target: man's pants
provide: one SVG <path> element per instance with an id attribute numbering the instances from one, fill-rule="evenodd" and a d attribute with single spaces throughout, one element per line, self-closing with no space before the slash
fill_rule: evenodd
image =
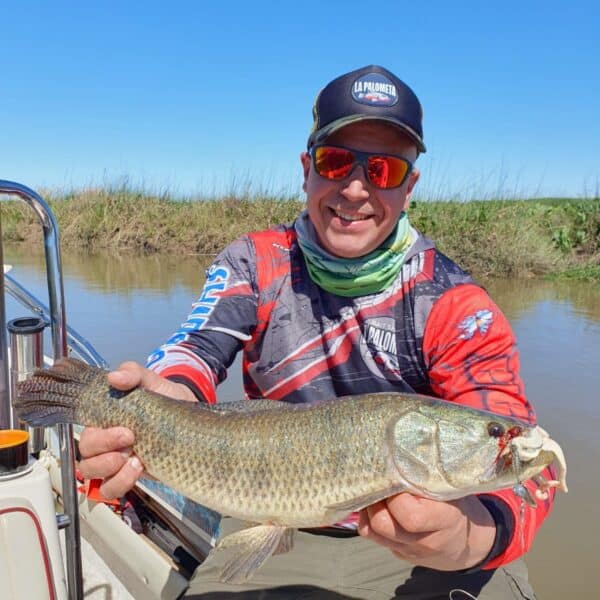
<path id="1" fill-rule="evenodd" d="M 360 536 L 338 538 L 297 531 L 294 537 L 294 548 L 290 552 L 269 558 L 250 581 L 237 585 L 219 583 L 219 574 L 222 561 L 215 561 L 213 556 L 199 566 L 184 597 L 188 599 L 242 599 L 246 600 L 299 599 L 398 599 L 423 600 L 503 600 L 507 599 L 534 600 L 535 595 L 527 579 L 527 570 L 523 561 L 519 560 L 492 571 L 479 571 L 469 574 L 438 571 L 413 565 L 397 558 L 388 550 Z M 224 518 L 221 525 L 222 536 L 247 526 L 240 521 Z"/>

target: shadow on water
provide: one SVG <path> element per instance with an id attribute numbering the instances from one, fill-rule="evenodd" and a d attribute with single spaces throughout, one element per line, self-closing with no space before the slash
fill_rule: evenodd
<path id="1" fill-rule="evenodd" d="M 502 309 L 511 321 L 522 318 L 537 305 L 542 302 L 552 302 L 569 307 L 573 311 L 592 321 L 600 322 L 600 304 L 597 297 L 600 292 L 600 285 L 581 281 L 548 281 L 533 279 L 513 280 L 493 279 L 482 282 L 490 295 Z"/>
<path id="2" fill-rule="evenodd" d="M 65 276 L 76 278 L 98 292 L 129 294 L 144 290 L 159 292 L 168 292 L 177 285 L 190 290 L 191 296 L 197 295 L 204 280 L 204 274 L 214 257 L 203 255 L 188 255 L 178 256 L 167 254 L 101 253 L 75 252 L 63 252 L 62 259 Z M 600 305 L 597 301 L 598 285 L 574 281 L 545 281 L 537 279 L 506 280 L 502 279 L 490 279 L 480 281 L 512 322 L 541 302 L 548 301 L 569 305 L 589 319 L 600 322 Z M 6 245 L 5 258 L 9 262 L 35 269 L 42 275 L 44 267 L 42 251 L 34 252 L 20 245 Z"/>
<path id="3" fill-rule="evenodd" d="M 600 286 L 589 283 L 566 281 L 549 282 L 536 280 L 488 280 L 483 283 L 513 325 L 518 342 L 527 394 L 536 407 L 539 421 L 563 447 L 568 461 L 569 494 L 557 497 L 553 513 L 543 526 L 527 559 L 532 581 L 540 599 L 600 597 L 600 579 L 597 566 L 597 541 L 600 537 L 600 479 L 597 475 L 600 456 L 600 404 L 597 399 L 600 385 Z M 113 366 L 128 358 L 143 362 L 148 353 L 166 340 L 185 318 L 198 295 L 211 257 L 153 255 L 149 256 L 72 253 L 63 254 L 66 299 L 69 323 L 90 340 Z M 5 247 L 5 262 L 15 265 L 14 276 L 40 295 L 45 288 L 42 254 L 32 255 L 29 249 Z M 242 397 L 238 361 L 219 389 L 219 397 L 228 401 Z"/>
<path id="4" fill-rule="evenodd" d="M 214 257 L 207 256 L 156 254 L 143 255 L 124 253 L 87 253 L 85 250 L 81 252 L 64 252 L 61 256 L 65 277 L 75 278 L 92 289 L 102 293 L 118 293 L 126 295 L 144 290 L 159 292 L 167 292 L 176 286 L 182 286 L 189 289 L 191 295 L 196 294 L 204 280 L 204 273 Z M 41 252 L 32 253 L 31 250 L 14 245 L 7 245 L 4 252 L 6 262 L 29 267 L 44 272 L 44 258 Z"/>

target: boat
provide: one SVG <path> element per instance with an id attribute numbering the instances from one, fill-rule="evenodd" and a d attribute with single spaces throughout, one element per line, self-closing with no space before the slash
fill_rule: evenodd
<path id="1" fill-rule="evenodd" d="M 21 285 L 10 266 L 4 266 L 4 276 L 0 281 L 0 322 L 5 323 L 5 296 L 10 295 L 27 311 L 26 315 L 11 321 L 0 329 L 0 585 L 3 600 L 73 600 L 101 598 L 122 599 L 176 599 L 184 596 L 193 573 L 214 545 L 219 532 L 220 515 L 194 502 L 156 480 L 141 479 L 124 498 L 110 502 L 103 499 L 94 485 L 81 479 L 76 468 L 77 444 L 81 427 L 61 424 L 53 428 L 28 428 L 14 418 L 10 401 L 17 383 L 34 370 L 65 356 L 74 356 L 92 365 L 108 368 L 108 364 L 88 340 L 67 325 L 57 224 L 49 205 L 33 190 L 19 183 L 0 180 L 0 196 L 20 199 L 37 213 L 43 232 L 48 290 L 48 307 Z M 50 331 L 52 352 L 44 356 L 43 335 Z M 4 257 L 0 241 L 0 261 Z"/>

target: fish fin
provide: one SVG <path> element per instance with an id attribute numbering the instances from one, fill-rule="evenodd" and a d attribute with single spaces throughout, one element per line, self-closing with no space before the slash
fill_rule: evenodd
<path id="1" fill-rule="evenodd" d="M 227 559 L 220 573 L 221 582 L 241 583 L 251 578 L 254 574 L 270 556 L 287 552 L 292 548 L 294 530 L 286 527 L 273 525 L 259 525 L 236 532 L 224 537 L 210 553 L 211 557 L 231 549 L 233 554 Z"/>
<path id="2" fill-rule="evenodd" d="M 86 385 L 91 383 L 102 369 L 90 365 L 78 359 L 71 357 L 63 357 L 54 362 L 51 367 L 35 369 L 32 376 L 37 378 L 39 377 L 76 384 Z"/>
<path id="3" fill-rule="evenodd" d="M 357 511 L 365 507 L 373 504 L 383 499 L 407 490 L 406 486 L 401 484 L 395 484 L 386 488 L 357 497 L 350 499 L 350 500 L 326 506 L 326 509 L 336 511 L 349 513 Z"/>
<path id="4" fill-rule="evenodd" d="M 36 369 L 31 377 L 17 384 L 17 393 L 13 406 L 18 417 L 30 425 L 37 426 L 47 426 L 59 423 L 73 423 L 75 419 L 75 410 L 81 393 L 98 375 L 104 371 L 73 358 L 63 358 L 47 369 Z"/>
<path id="5" fill-rule="evenodd" d="M 277 555 L 284 554 L 292 550 L 294 543 L 294 539 L 295 529 L 291 528 L 286 528 L 282 535 L 279 543 L 273 554 L 273 555 Z"/>

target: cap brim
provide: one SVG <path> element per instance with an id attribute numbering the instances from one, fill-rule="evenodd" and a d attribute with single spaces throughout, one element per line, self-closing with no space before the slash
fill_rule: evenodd
<path id="1" fill-rule="evenodd" d="M 315 144 L 320 142 L 336 131 L 352 123 L 369 120 L 376 121 L 384 121 L 394 125 L 409 137 L 416 145 L 419 152 L 426 153 L 426 148 L 420 136 L 411 128 L 405 124 L 397 120 L 380 116 L 358 115 L 351 115 L 346 117 L 336 120 L 321 128 L 311 133 L 308 140 L 308 146 L 309 148 Z"/>

